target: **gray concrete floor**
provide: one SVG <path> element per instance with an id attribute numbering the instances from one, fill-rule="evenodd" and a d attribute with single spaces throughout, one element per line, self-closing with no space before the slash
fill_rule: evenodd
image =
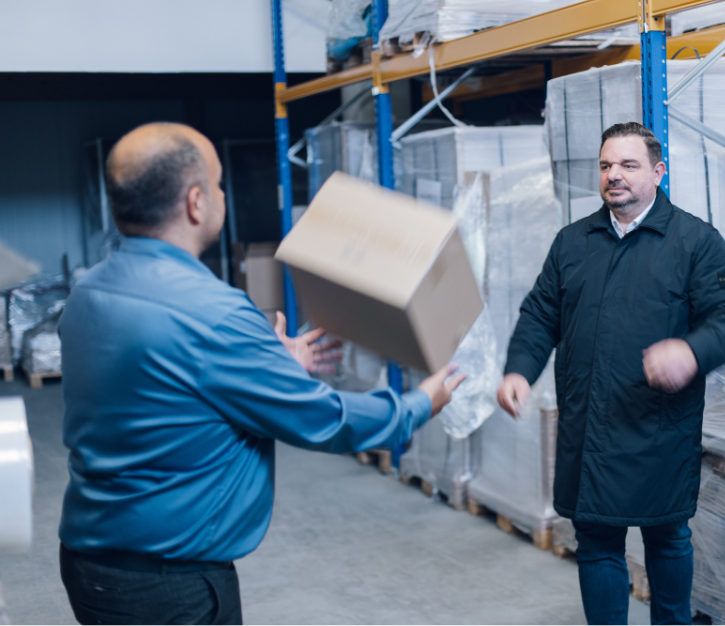
<path id="1" fill-rule="evenodd" d="M 380 475 L 374 468 L 359 466 L 352 458 L 309 453 L 278 444 L 276 505 L 269 533 L 256 552 L 237 562 L 245 622 L 252 624 L 475 624 L 584 624 L 575 563 L 536 549 L 526 538 L 503 534 L 491 520 L 476 518 L 424 497 L 420 490 Z M 0 581 L 11 621 L 18 624 L 75 624 L 59 575 L 57 530 L 63 493 L 67 480 L 66 453 L 61 442 L 62 396 L 59 382 L 48 381 L 42 390 L 29 390 L 24 381 L 0 384 L 0 395 L 24 395 L 36 462 L 34 544 L 28 555 L 0 555 Z M 632 599 L 630 607 L 630 623 L 649 623 L 648 607 Z"/>

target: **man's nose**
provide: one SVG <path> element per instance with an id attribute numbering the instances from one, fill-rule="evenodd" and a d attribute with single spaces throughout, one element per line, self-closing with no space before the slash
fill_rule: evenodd
<path id="1" fill-rule="evenodd" d="M 622 168 L 617 164 L 613 164 L 610 168 L 608 175 L 608 180 L 617 180 L 622 178 Z"/>

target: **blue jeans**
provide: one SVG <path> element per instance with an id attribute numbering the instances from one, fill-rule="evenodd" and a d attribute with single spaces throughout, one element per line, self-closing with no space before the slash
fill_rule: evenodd
<path id="1" fill-rule="evenodd" d="M 585 614 L 589 624 L 628 624 L 629 581 L 625 555 L 625 544 L 627 528 L 575 521 L 580 585 Z M 641 528 L 645 550 L 645 563 L 651 594 L 651 624 L 691 624 L 690 598 L 693 575 L 693 549 L 690 541 L 691 533 L 686 520 L 680 522 Z"/>

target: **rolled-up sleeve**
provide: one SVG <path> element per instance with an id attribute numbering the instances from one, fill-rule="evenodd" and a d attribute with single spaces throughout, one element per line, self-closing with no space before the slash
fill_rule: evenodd
<path id="1" fill-rule="evenodd" d="M 414 430 L 423 425 L 431 415 L 431 402 L 426 393 L 419 391 L 399 395 L 391 389 L 381 389 L 366 393 L 356 393 L 339 391 L 310 376 L 285 349 L 262 313 L 251 305 L 240 307 L 217 324 L 205 352 L 205 361 L 199 388 L 205 400 L 230 423 L 257 437 L 278 439 L 297 447 L 334 453 L 351 452 L 374 448 L 391 448 L 410 439 Z"/>

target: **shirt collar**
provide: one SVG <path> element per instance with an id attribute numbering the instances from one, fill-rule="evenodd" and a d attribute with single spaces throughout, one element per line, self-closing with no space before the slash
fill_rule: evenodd
<path id="1" fill-rule="evenodd" d="M 213 276 L 213 272 L 197 258 L 187 251 L 177 246 L 158 239 L 153 238 L 129 236 L 123 236 L 120 245 L 119 251 L 125 253 L 145 255 L 160 259 L 172 259 L 194 269 L 202 271 Z"/>
<path id="2" fill-rule="evenodd" d="M 644 211 L 636 218 L 631 222 L 627 230 L 627 233 L 634 231 L 640 225 L 652 208 L 658 195 L 656 194 L 652 201 Z M 609 210 L 611 222 L 616 232 L 620 239 L 626 234 L 623 228 L 617 219 L 614 213 Z"/>

